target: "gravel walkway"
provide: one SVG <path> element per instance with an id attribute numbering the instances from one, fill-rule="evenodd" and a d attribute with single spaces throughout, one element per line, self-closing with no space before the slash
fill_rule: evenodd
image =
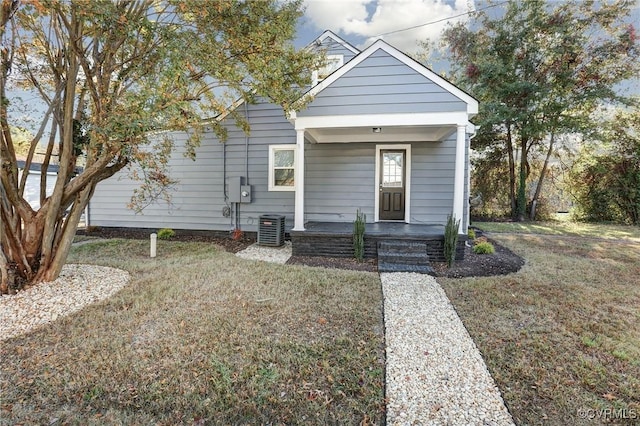
<path id="1" fill-rule="evenodd" d="M 386 375 L 387 423 L 393 425 L 514 425 L 513 421 L 505 406 L 500 393 L 488 371 L 480 353 L 439 284 L 431 276 L 412 273 L 382 273 L 381 277 L 384 299 L 386 338 Z"/>
<path id="2" fill-rule="evenodd" d="M 128 272 L 113 268 L 90 265 L 78 265 L 70 264 L 64 266 L 58 279 L 50 283 L 42 283 L 21 291 L 14 295 L 8 295 L 0 296 L 0 341 L 25 333 L 38 326 L 52 322 L 61 317 L 77 311 L 89 304 L 98 302 L 109 297 L 129 283 L 129 276 Z"/>

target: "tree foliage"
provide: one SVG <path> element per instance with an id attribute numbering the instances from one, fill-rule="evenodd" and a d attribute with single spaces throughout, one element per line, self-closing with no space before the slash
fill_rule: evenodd
<path id="1" fill-rule="evenodd" d="M 471 146 L 490 161 L 495 161 L 497 153 L 508 170 L 508 189 L 511 215 L 523 220 L 527 205 L 535 205 L 543 193 L 543 184 L 550 160 L 557 151 L 558 136 L 565 134 L 592 131 L 595 125 L 589 118 L 593 110 L 603 103 L 630 103 L 614 89 L 616 84 L 638 76 L 640 47 L 634 26 L 625 22 L 635 2 L 626 0 L 602 2 L 576 0 L 557 3 L 540 0 L 508 1 L 503 16 L 492 18 L 486 11 L 476 14 L 470 28 L 460 23 L 445 30 L 443 40 L 451 52 L 450 58 L 454 66 L 454 80 L 480 100 L 480 112 L 476 121 L 481 127 Z M 540 158 L 540 173 L 532 175 L 532 160 Z M 527 182 L 534 180 L 533 191 L 527 191 Z M 489 199 L 492 194 L 482 194 Z"/>
<path id="2" fill-rule="evenodd" d="M 636 111 L 618 111 L 605 129 L 599 133 L 599 143 L 594 147 L 585 147 L 571 174 L 572 186 L 577 207 L 575 213 L 578 219 L 593 221 L 610 221 L 640 225 L 640 112 Z"/>
<path id="3" fill-rule="evenodd" d="M 196 0 L 127 0 L 28 1 L 8 0 L 1 3 L 0 32 L 3 47 L 0 66 L 1 126 L 0 153 L 2 190 L 0 194 L 0 272 L 0 294 L 37 281 L 56 279 L 66 258 L 79 220 L 97 184 L 127 166 L 135 164 L 143 184 L 133 204 L 161 194 L 171 182 L 163 170 L 174 145 L 169 132 L 163 137 L 150 137 L 156 130 L 180 130 L 189 132 L 188 151 L 193 155 L 202 135 L 204 123 L 224 139 L 224 128 L 214 120 L 207 120 L 221 113 L 236 99 L 264 95 L 288 110 L 309 82 L 311 70 L 319 60 L 309 51 L 296 52 L 291 43 L 302 2 L 222 0 L 207 2 Z M 26 172 L 18 177 L 15 143 L 9 131 L 11 119 L 7 112 L 11 99 L 11 86 L 33 90 L 38 93 L 46 113 L 28 151 Z M 26 178 L 37 145 L 46 133 L 44 171 L 58 157 L 59 171 L 53 192 L 49 197 L 41 189 L 40 210 L 33 210 L 24 198 Z"/>

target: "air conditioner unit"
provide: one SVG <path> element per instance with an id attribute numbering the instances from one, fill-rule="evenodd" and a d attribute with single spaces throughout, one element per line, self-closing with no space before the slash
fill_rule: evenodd
<path id="1" fill-rule="evenodd" d="M 284 244 L 285 234 L 285 216 L 279 215 L 263 215 L 259 217 L 258 244 L 266 246 L 281 246 Z"/>

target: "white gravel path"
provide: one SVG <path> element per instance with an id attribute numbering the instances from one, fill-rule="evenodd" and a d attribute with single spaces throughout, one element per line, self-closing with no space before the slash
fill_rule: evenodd
<path id="1" fill-rule="evenodd" d="M 285 264 L 292 254 L 291 241 L 285 241 L 284 246 L 277 247 L 261 246 L 256 243 L 237 253 L 236 254 L 237 256 L 245 259 L 265 261 L 274 263 Z"/>
<path id="2" fill-rule="evenodd" d="M 381 273 L 384 298 L 386 341 L 386 374 L 387 424 L 393 425 L 514 425 L 513 421 L 493 380 L 478 350 L 441 287 L 432 276 L 412 273 Z"/>
<path id="3" fill-rule="evenodd" d="M 12 295 L 0 296 L 0 341 L 25 333 L 36 327 L 52 322 L 61 317 L 78 311 L 88 304 L 95 303 L 108 298 L 130 282 L 129 272 L 113 268 L 91 265 L 80 265 L 70 264 L 64 266 L 58 279 L 49 283 L 41 283 Z"/>

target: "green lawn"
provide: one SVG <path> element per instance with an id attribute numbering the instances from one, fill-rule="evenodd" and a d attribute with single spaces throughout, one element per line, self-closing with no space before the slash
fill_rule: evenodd
<path id="1" fill-rule="evenodd" d="M 287 423 L 334 424 L 382 423 L 384 418 L 384 352 L 380 281 L 377 274 L 271 264 L 244 260 L 206 243 L 159 242 L 159 258 L 149 259 L 147 241 L 110 240 L 75 247 L 69 261 L 119 267 L 130 271 L 133 283 L 106 302 L 92 306 L 33 333 L 2 342 L 0 349 L 0 424 L 283 424 Z"/>

